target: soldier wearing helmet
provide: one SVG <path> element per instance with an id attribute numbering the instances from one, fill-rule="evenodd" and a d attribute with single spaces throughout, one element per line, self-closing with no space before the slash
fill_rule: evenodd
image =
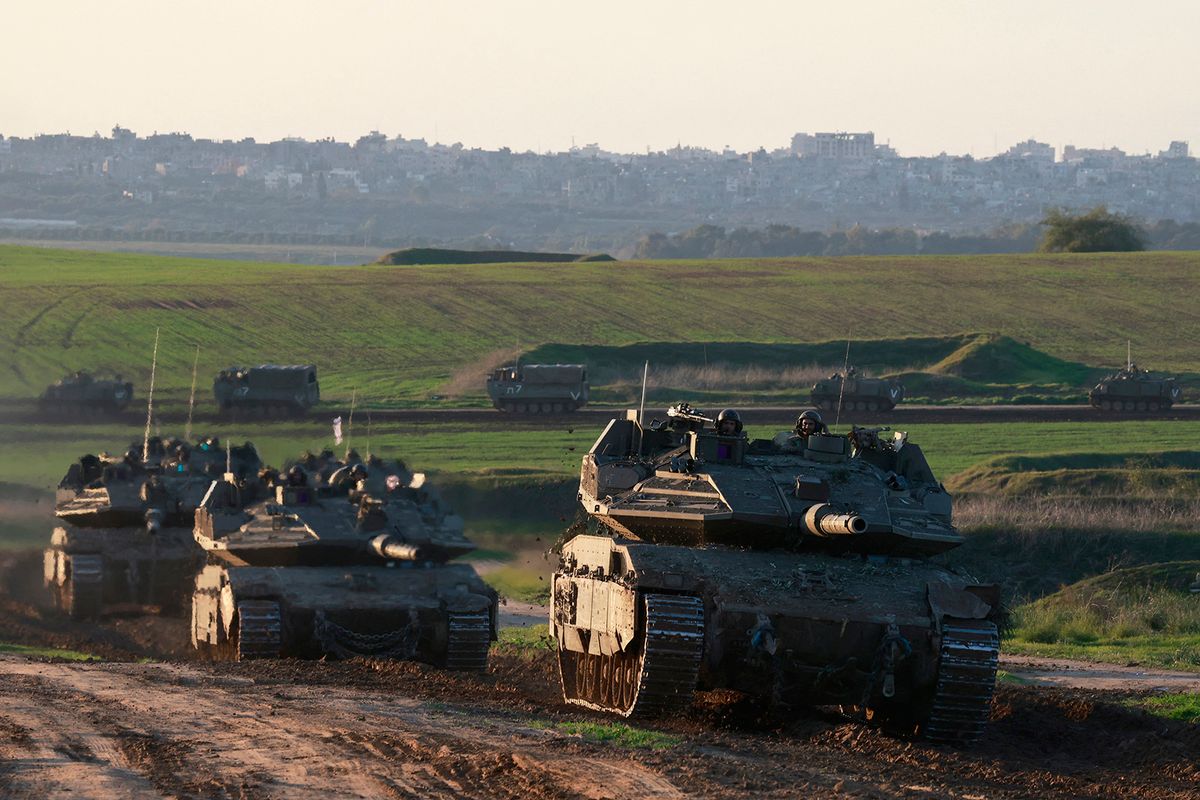
<path id="1" fill-rule="evenodd" d="M 829 430 L 818 411 L 809 409 L 800 414 L 792 431 L 782 431 L 774 437 L 773 442 L 777 447 L 787 450 L 803 451 L 806 447 L 810 436 L 817 434 L 827 434 Z"/>
<path id="2" fill-rule="evenodd" d="M 743 424 L 737 411 L 728 408 L 721 411 L 718 416 L 715 423 L 716 433 L 722 436 L 733 436 L 740 435 L 743 430 Z"/>
<path id="3" fill-rule="evenodd" d="M 795 425 L 794 430 L 795 435 L 806 438 L 814 434 L 823 434 L 829 431 L 818 411 L 810 409 L 800 414 Z"/>

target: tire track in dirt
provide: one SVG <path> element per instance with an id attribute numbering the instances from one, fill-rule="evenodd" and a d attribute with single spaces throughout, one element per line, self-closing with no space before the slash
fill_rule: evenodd
<path id="1" fill-rule="evenodd" d="M 18 348 L 25 345 L 28 333 L 49 313 L 74 296 L 81 293 L 82 289 L 77 290 L 60 295 L 54 300 L 37 311 L 27 322 L 20 326 L 14 339 L 13 346 Z"/>
<path id="2" fill-rule="evenodd" d="M 32 732 L 35 754 L 14 761 L 6 779 L 20 794 L 53 796 L 63 787 L 90 786 L 92 798 L 133 796 L 325 798 L 329 797 L 674 798 L 683 796 L 668 781 L 629 760 L 550 753 L 544 745 L 559 733 L 516 728 L 488 712 L 433 709 L 411 698 L 326 687 L 291 686 L 285 692 L 257 686 L 252 679 L 209 675 L 182 664 L 134 665 L 40 664 L 2 657 L 0 671 L 6 679 L 0 689 L 11 724 Z M 591 778 L 580 782 L 580 768 Z"/>

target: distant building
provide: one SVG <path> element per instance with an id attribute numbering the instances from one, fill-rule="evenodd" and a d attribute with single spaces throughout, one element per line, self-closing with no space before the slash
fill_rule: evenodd
<path id="1" fill-rule="evenodd" d="M 1127 157 L 1127 153 L 1115 147 L 1103 149 L 1078 148 L 1072 145 L 1065 145 L 1063 149 L 1063 161 L 1069 163 L 1077 163 L 1087 161 L 1105 163 L 1111 166 L 1120 165 Z"/>
<path id="2" fill-rule="evenodd" d="M 1159 157 L 1164 158 L 1173 159 L 1186 158 L 1190 157 L 1188 141 L 1172 141 L 1166 150 L 1159 153 Z"/>
<path id="3" fill-rule="evenodd" d="M 1055 158 L 1055 148 L 1049 144 L 1038 142 L 1032 139 L 1011 146 L 1005 153 L 1006 156 L 1040 162 L 1053 162 Z"/>
<path id="4" fill-rule="evenodd" d="M 791 148 L 792 153 L 801 157 L 833 158 L 840 159 L 863 159 L 875 157 L 876 144 L 873 132 L 859 133 L 840 132 L 836 133 L 827 132 L 811 134 L 798 133 L 793 136 Z"/>

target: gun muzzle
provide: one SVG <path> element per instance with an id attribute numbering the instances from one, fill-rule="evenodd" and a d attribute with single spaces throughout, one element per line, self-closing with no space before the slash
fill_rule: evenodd
<path id="1" fill-rule="evenodd" d="M 855 535 L 865 533 L 867 526 L 866 520 L 858 514 L 852 513 L 839 513 L 827 504 L 819 504 L 809 508 L 804 517 L 804 527 L 810 533 L 817 536 Z"/>
<path id="2" fill-rule="evenodd" d="M 371 540 L 372 549 L 381 557 L 388 560 L 411 561 L 419 561 L 421 556 L 420 549 L 416 546 L 398 541 L 390 534 L 381 534 Z"/>

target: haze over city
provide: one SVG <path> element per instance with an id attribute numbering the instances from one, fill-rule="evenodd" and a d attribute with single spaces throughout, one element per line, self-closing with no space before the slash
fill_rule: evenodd
<path id="1" fill-rule="evenodd" d="M 682 144 L 743 151 L 784 146 L 796 130 L 873 130 L 905 156 L 953 153 L 988 156 L 1026 138 L 1092 147 L 1118 146 L 1130 153 L 1157 152 L 1170 140 L 1200 140 L 1200 107 L 1193 95 L 1200 59 L 1191 39 L 1200 25 L 1200 7 L 1188 2 L 1160 2 L 1137 8 L 1122 2 L 905 3 L 861 2 L 850 7 L 771 2 L 731 5 L 713 2 L 644 4 L 619 0 L 600 7 L 525 1 L 504 3 L 262 2 L 250 4 L 216 0 L 181 14 L 150 0 L 127 0 L 104 4 L 53 0 L 6 10 L 9 40 L 0 54 L 1 135 L 107 132 L 115 122 L 145 133 L 179 131 L 213 139 L 354 138 L 369 130 L 477 147 L 545 151 L 593 141 L 610 151 L 637 152 Z"/>

